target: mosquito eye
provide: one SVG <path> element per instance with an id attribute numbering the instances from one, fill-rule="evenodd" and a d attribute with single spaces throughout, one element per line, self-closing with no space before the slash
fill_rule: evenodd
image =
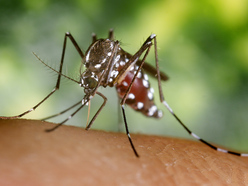
<path id="1" fill-rule="evenodd" d="M 85 63 L 85 67 L 88 68 L 89 68 L 89 63 Z"/>
<path id="2" fill-rule="evenodd" d="M 97 86 L 97 82 L 96 79 L 92 78 L 86 78 L 84 81 L 86 86 L 90 89 L 92 89 L 96 87 Z"/>

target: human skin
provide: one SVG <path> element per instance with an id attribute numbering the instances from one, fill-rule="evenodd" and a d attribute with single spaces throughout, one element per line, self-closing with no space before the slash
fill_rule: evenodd
<path id="1" fill-rule="evenodd" d="M 236 156 L 215 151 L 201 143 L 194 141 L 172 138 L 156 136 L 136 134 L 132 134 L 132 138 L 135 146 L 140 156 L 139 159 L 135 156 L 131 148 L 128 140 L 125 134 L 93 130 L 86 131 L 82 128 L 70 126 L 62 126 L 50 133 L 44 132 L 44 130 L 54 127 L 55 124 L 37 120 L 15 119 L 0 119 L 0 185 L 91 185 L 226 185 L 230 184 L 235 185 L 248 185 L 248 158 Z"/>

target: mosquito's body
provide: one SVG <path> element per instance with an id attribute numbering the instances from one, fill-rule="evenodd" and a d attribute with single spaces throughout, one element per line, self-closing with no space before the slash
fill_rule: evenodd
<path id="1" fill-rule="evenodd" d="M 100 78 L 102 80 L 98 85 L 104 87 L 108 86 L 112 87 L 115 86 L 119 97 L 122 100 L 128 88 L 131 84 L 131 82 L 139 67 L 136 63 L 128 66 L 128 62 L 132 60 L 132 56 L 123 50 L 120 46 L 118 41 L 107 39 L 100 39 L 93 42 L 93 43 L 86 52 L 84 62 L 86 69 L 81 75 L 81 86 L 84 87 L 85 93 L 87 94 L 93 91 Z M 142 68 L 138 73 L 128 94 L 125 103 L 130 106 L 135 110 L 139 111 L 145 115 L 149 117 L 153 117 L 157 118 L 162 117 L 162 111 L 157 109 L 153 101 L 153 94 L 154 90 L 150 86 L 148 79 L 148 75 L 144 73 Z M 168 78 L 163 74 L 164 79 Z M 107 62 L 109 61 L 113 61 L 109 64 Z M 126 69 L 127 64 L 129 69 Z M 97 55 L 100 58 L 96 58 Z M 138 61 L 138 58 L 134 59 Z"/>
<path id="2" fill-rule="evenodd" d="M 106 87 L 116 87 L 117 93 L 121 101 L 120 104 L 122 109 L 123 117 L 127 135 L 133 150 L 136 156 L 139 156 L 134 146 L 129 133 L 124 106 L 126 104 L 130 106 L 130 107 L 148 117 L 158 118 L 162 117 L 162 111 L 158 109 L 154 102 L 153 95 L 154 89 L 150 87 L 150 85 L 147 74 L 144 71 L 157 78 L 160 98 L 160 100 L 164 105 L 176 119 L 187 131 L 192 136 L 215 150 L 240 156 L 248 156 L 248 154 L 242 154 L 218 148 L 207 142 L 191 132 L 179 118 L 175 114 L 164 99 L 161 84 L 161 80 L 165 81 L 169 78 L 163 73 L 159 71 L 156 41 L 156 35 L 154 34 L 150 35 L 138 51 L 133 55 L 126 52 L 121 48 L 120 43 L 116 40 L 114 40 L 113 31 L 110 30 L 108 39 L 97 39 L 95 34 L 92 35 L 93 40 L 87 51 L 84 54 L 71 34 L 66 32 L 65 36 L 59 72 L 44 63 L 41 59 L 36 56 L 40 61 L 54 71 L 58 73 L 58 77 L 55 88 L 41 101 L 31 109 L 19 115 L 10 117 L 0 117 L 0 119 L 8 119 L 21 117 L 36 109 L 40 105 L 52 95 L 55 91 L 59 89 L 61 76 L 63 76 L 77 83 L 84 88 L 85 95 L 83 99 L 60 113 L 46 118 L 47 119 L 62 114 L 79 105 L 78 109 L 66 119 L 51 129 L 45 130 L 48 132 L 52 131 L 67 121 L 92 100 L 96 94 L 102 97 L 104 101 L 87 126 L 85 130 L 89 129 L 106 103 L 107 99 L 102 93 L 98 92 L 98 88 L 101 86 Z M 78 81 L 66 76 L 62 74 L 67 38 L 69 38 L 75 47 L 82 59 L 82 65 L 80 69 L 80 80 Z M 144 62 L 147 56 L 154 41 L 156 68 Z M 141 54 L 145 54 L 140 61 Z"/>

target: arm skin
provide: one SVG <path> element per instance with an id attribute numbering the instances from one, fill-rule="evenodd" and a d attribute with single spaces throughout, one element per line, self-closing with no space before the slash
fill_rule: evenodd
<path id="1" fill-rule="evenodd" d="M 198 142 L 186 140 L 164 137 L 132 134 L 132 138 L 139 154 L 140 158 L 135 157 L 125 134 L 100 131 L 93 130 L 87 131 L 81 128 L 69 126 L 62 126 L 53 132 L 47 133 L 43 130 L 53 127 L 55 124 L 36 120 L 14 119 L 10 120 L 0 119 L 0 185 L 110 185 L 214 185 L 224 185 L 228 184 L 243 185 L 248 185 L 248 158 L 236 156 L 215 151 L 204 145 Z"/>

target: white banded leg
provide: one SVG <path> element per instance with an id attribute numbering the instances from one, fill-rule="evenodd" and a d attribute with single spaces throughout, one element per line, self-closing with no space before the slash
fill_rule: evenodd
<path id="1" fill-rule="evenodd" d="M 121 105 L 124 122 L 127 136 L 128 136 L 129 141 L 134 152 L 136 156 L 136 157 L 140 157 L 139 156 L 136 150 L 132 141 L 131 136 L 129 132 L 126 117 L 125 112 L 124 105 L 126 101 L 126 99 L 130 91 L 135 79 L 139 73 L 142 67 L 149 52 L 152 45 L 151 40 L 148 38 L 144 43 L 136 54 L 132 57 L 127 65 L 122 68 L 126 70 L 128 69 L 130 65 L 133 65 L 133 63 L 136 63 L 141 55 L 145 52 L 144 56 L 143 57 L 139 66 L 139 67 L 134 75 L 134 76 L 127 90 L 120 103 Z M 121 74 L 120 72 L 119 74 Z"/>
<path id="2" fill-rule="evenodd" d="M 179 118 L 174 112 L 168 104 L 164 99 L 163 93 L 161 85 L 161 79 L 159 69 L 158 58 L 157 51 L 157 47 L 156 36 L 157 35 L 153 34 L 150 36 L 150 40 L 154 39 L 155 56 L 157 72 L 158 85 L 159 89 L 160 100 L 169 111 L 175 118 L 184 128 L 188 133 L 196 139 L 213 149 L 220 152 L 227 153 L 234 155 L 248 157 L 248 153 L 240 153 L 232 151 L 230 151 L 225 149 L 219 148 L 215 146 L 201 138 L 190 130 Z"/>
<path id="3" fill-rule="evenodd" d="M 45 101 L 55 92 L 59 89 L 60 85 L 61 76 L 63 75 L 64 76 L 62 73 L 62 70 L 64 61 L 64 57 L 66 48 L 67 39 L 69 36 L 69 38 L 78 52 L 83 59 L 84 55 L 80 48 L 73 37 L 69 32 L 67 32 L 64 37 L 63 47 L 62 52 L 60 64 L 60 68 L 59 71 L 57 71 L 53 69 L 50 67 L 50 68 L 58 73 L 58 76 L 56 84 L 54 89 L 43 99 L 40 102 L 30 109 L 26 111 L 21 114 L 15 116 L 5 117 L 0 116 L 0 119 L 10 119 L 19 118 L 33 111 L 38 107 Z M 45 64 L 35 53 L 34 55 L 44 64 Z M 48 66 L 47 64 L 46 66 Z"/>

